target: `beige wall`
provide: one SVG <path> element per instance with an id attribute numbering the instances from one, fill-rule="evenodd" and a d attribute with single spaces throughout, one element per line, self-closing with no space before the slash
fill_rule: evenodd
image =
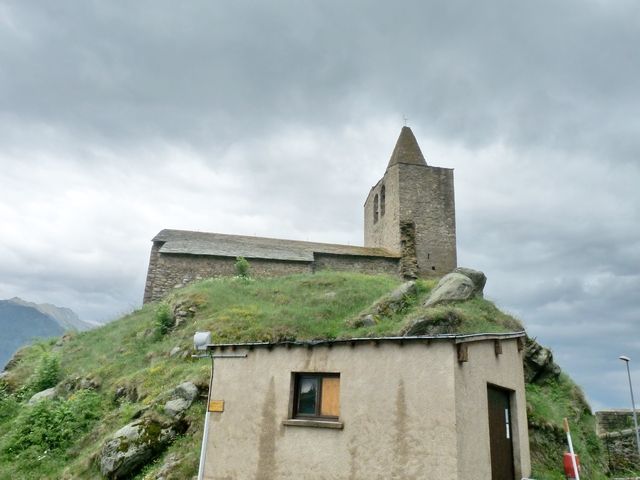
<path id="1" fill-rule="evenodd" d="M 460 454 L 458 458 L 459 479 L 491 479 L 491 467 L 489 438 L 487 385 L 490 383 L 514 391 L 511 397 L 513 443 L 514 449 L 514 461 L 517 479 L 530 476 L 530 463 L 522 353 L 518 352 L 516 339 L 502 341 L 502 355 L 496 355 L 493 341 L 474 342 L 469 344 L 468 362 L 456 364 L 456 378 L 455 382 L 456 410 L 458 429 L 458 450 Z"/>
<path id="2" fill-rule="evenodd" d="M 218 480 L 277 479 L 386 479 L 423 479 L 444 480 L 457 478 L 453 361 L 451 343 L 397 345 L 385 342 L 378 346 L 368 345 L 301 348 L 258 349 L 251 351 L 246 359 L 226 359 L 216 361 L 212 398 L 225 400 L 225 412 L 212 414 L 205 478 Z M 282 425 L 289 412 L 291 376 L 294 372 L 340 372 L 340 420 L 345 423 L 342 430 Z"/>
<path id="3" fill-rule="evenodd" d="M 225 401 L 225 412 L 211 414 L 205 476 L 208 480 L 285 479 L 377 479 L 490 480 L 487 396 L 487 382 L 515 390 L 513 428 L 518 434 L 515 444 L 518 469 L 523 476 L 529 474 L 529 458 L 522 364 L 515 340 L 504 340 L 502 356 L 495 358 L 493 340 L 469 343 L 469 362 L 458 364 L 455 344 L 450 341 L 433 341 L 429 344 L 407 343 L 403 346 L 393 343 L 346 345 L 260 349 L 248 351 L 248 358 L 216 360 L 212 399 Z M 283 425 L 289 414 L 292 372 L 340 373 L 340 421 L 344 424 L 343 430 Z"/>

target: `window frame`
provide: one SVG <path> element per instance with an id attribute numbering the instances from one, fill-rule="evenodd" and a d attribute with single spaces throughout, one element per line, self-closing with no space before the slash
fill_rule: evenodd
<path id="1" fill-rule="evenodd" d="M 335 416 L 321 415 L 322 401 L 323 378 L 336 378 L 340 381 L 340 373 L 334 372 L 293 372 L 293 391 L 292 400 L 291 419 L 306 420 L 314 420 L 337 421 L 341 417 Z M 317 386 L 315 412 L 314 414 L 299 413 L 300 387 L 300 382 L 306 378 L 312 378 L 317 379 Z"/>

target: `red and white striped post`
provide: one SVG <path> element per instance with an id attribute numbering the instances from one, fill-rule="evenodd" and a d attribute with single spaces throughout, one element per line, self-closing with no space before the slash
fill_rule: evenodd
<path id="1" fill-rule="evenodd" d="M 567 439 L 570 453 L 571 460 L 571 464 L 573 472 L 568 472 L 565 465 L 565 473 L 569 474 L 573 474 L 573 476 L 567 478 L 575 479 L 576 480 L 580 480 L 579 472 L 576 457 L 574 453 L 570 431 L 569 424 L 567 418 L 564 418 L 563 422 L 564 426 L 564 430 L 567 435 Z"/>

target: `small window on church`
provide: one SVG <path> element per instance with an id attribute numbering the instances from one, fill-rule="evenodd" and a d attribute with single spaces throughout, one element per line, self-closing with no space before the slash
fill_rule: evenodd
<path id="1" fill-rule="evenodd" d="M 379 198 L 377 193 L 374 197 L 374 222 L 375 224 L 378 220 L 379 216 Z"/>
<path id="2" fill-rule="evenodd" d="M 381 189 L 380 200 L 380 216 L 384 216 L 385 214 L 385 202 L 386 192 L 385 185 L 382 185 Z"/>

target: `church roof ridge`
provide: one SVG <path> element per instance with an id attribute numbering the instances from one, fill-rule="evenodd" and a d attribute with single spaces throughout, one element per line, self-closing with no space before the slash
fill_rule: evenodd
<path id="1" fill-rule="evenodd" d="M 397 164 L 407 164 L 427 166 L 426 160 L 422 153 L 417 141 L 411 129 L 407 126 L 403 126 L 389 161 L 387 168 Z"/>

